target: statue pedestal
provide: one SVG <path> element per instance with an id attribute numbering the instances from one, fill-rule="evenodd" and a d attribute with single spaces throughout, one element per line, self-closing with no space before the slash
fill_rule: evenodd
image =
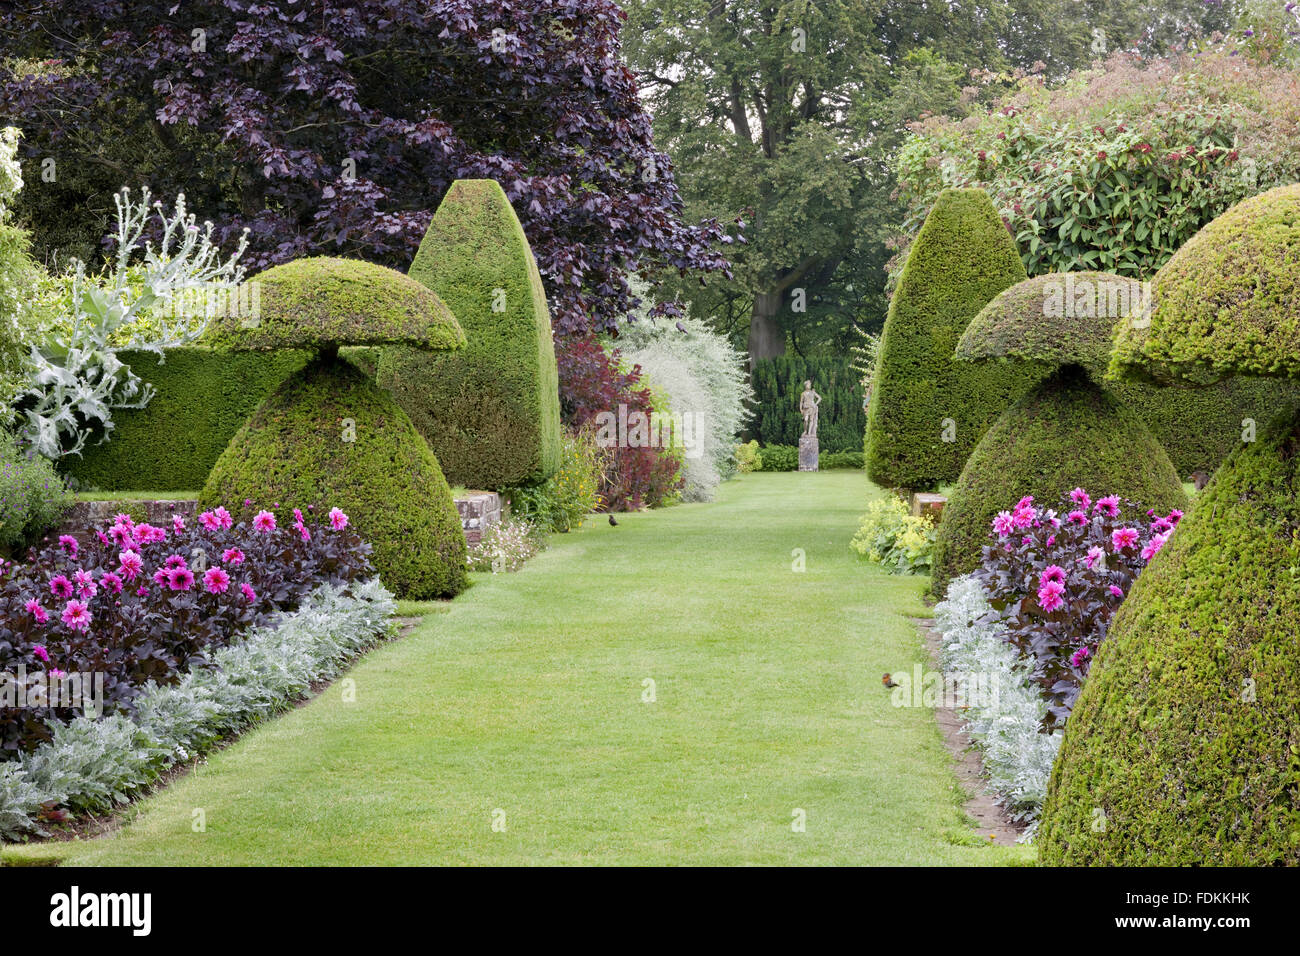
<path id="1" fill-rule="evenodd" d="M 818 437 L 814 436 L 801 436 L 799 440 L 798 453 L 798 471 L 818 471 L 819 457 L 819 448 Z"/>

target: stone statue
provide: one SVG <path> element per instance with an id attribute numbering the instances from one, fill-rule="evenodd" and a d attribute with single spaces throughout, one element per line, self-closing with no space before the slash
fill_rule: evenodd
<path id="1" fill-rule="evenodd" d="M 822 397 L 812 388 L 810 380 L 806 380 L 804 384 L 805 388 L 799 399 L 799 410 L 803 417 L 804 423 L 803 437 L 816 438 L 818 425 L 818 407 Z"/>
<path id="2" fill-rule="evenodd" d="M 811 386 L 811 381 L 805 381 L 804 390 L 799 399 L 799 409 L 804 421 L 804 431 L 799 440 L 798 471 L 817 471 L 819 464 L 819 445 L 817 436 L 820 396 Z"/>

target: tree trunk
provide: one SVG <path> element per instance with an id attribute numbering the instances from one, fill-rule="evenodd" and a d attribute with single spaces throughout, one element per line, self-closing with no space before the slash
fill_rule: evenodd
<path id="1" fill-rule="evenodd" d="M 748 349 L 751 374 L 758 360 L 784 355 L 786 349 L 785 336 L 776 317 L 783 300 L 783 294 L 779 292 L 758 292 L 754 297 L 748 341 Z"/>

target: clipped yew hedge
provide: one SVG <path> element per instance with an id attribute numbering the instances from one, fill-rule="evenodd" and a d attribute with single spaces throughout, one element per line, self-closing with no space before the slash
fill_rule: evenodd
<path id="1" fill-rule="evenodd" d="M 753 415 L 746 435 L 764 445 L 797 445 L 803 430 L 803 419 L 797 406 L 806 381 L 810 380 L 822 399 L 819 409 L 818 434 L 820 449 L 834 452 L 851 451 L 860 453 L 865 420 L 859 375 L 845 358 L 805 358 L 797 356 L 783 356 L 757 361 L 750 381 L 754 394 Z"/>
<path id="2" fill-rule="evenodd" d="M 69 456 L 59 466 L 84 485 L 108 490 L 174 491 L 200 489 L 231 438 L 263 400 L 288 377 L 304 365 L 309 355 L 301 350 L 272 353 L 228 353 L 200 347 L 168 349 L 165 364 L 159 365 L 156 353 L 125 350 L 117 356 L 157 390 L 145 409 L 115 411 L 109 442 L 88 445 L 82 457 Z"/>
<path id="3" fill-rule="evenodd" d="M 403 348 L 385 349 L 376 368 L 379 384 L 390 390 L 437 455 L 450 482 L 472 488 L 497 489 L 543 480 L 559 468 L 561 445 L 558 380 L 549 313 L 537 265 L 520 223 L 500 186 L 492 180 L 459 180 L 452 186 L 436 212 L 410 269 L 410 276 L 434 291 L 447 303 L 467 335 L 466 347 L 448 355 Z"/>
<path id="4" fill-rule="evenodd" d="M 871 480 L 884 487 L 926 489 L 956 479 L 983 432 L 1037 377 L 1033 371 L 996 365 L 982 367 L 953 361 L 954 348 L 970 320 L 999 292 L 1027 278 L 1016 245 L 984 191 L 976 189 L 947 189 L 940 195 L 912 246 L 892 298 L 881 341 L 865 441 L 866 467 Z M 947 419 L 953 424 L 944 434 Z"/>

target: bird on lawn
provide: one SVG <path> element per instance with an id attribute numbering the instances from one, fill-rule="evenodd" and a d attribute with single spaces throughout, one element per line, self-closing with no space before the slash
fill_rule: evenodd
<path id="1" fill-rule="evenodd" d="M 898 686 L 897 682 L 893 680 L 890 673 L 885 673 L 882 678 L 882 683 L 885 688 L 892 688 Z"/>
<path id="2" fill-rule="evenodd" d="M 611 513 L 608 517 L 608 521 L 611 526 L 617 526 L 619 522 L 617 522 Z"/>

